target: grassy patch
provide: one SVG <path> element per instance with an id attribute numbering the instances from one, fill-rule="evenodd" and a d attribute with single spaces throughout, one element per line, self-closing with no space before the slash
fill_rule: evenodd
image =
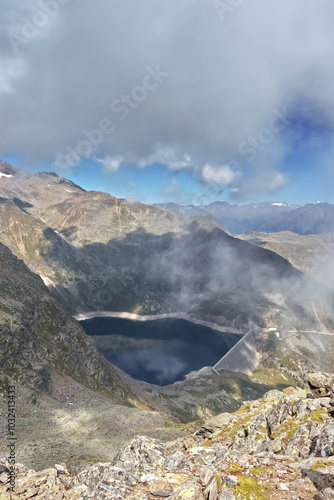
<path id="1" fill-rule="evenodd" d="M 242 476 L 238 476 L 238 486 L 234 488 L 234 493 L 236 498 L 240 498 L 240 500 L 266 500 L 266 495 L 265 497 L 264 492 L 269 490 L 271 488 L 268 486 L 261 485 L 254 479 L 246 476 L 240 475 Z M 237 496 L 240 495 L 240 497 Z"/>
<path id="2" fill-rule="evenodd" d="M 319 461 L 316 461 L 310 469 L 311 471 L 315 471 L 321 468 L 325 467 L 324 461 L 323 463 L 321 460 L 317 460 Z"/>
<path id="3" fill-rule="evenodd" d="M 295 380 L 291 376 L 287 375 L 282 375 L 281 371 L 273 367 L 266 367 L 260 364 L 256 370 L 255 370 L 252 378 L 261 383 L 269 385 L 274 388 L 279 390 L 283 390 L 285 388 L 292 386 L 296 387 L 297 385 Z"/>
<path id="4" fill-rule="evenodd" d="M 300 426 L 300 422 L 290 421 L 289 421 L 284 422 L 278 429 L 276 429 L 272 435 L 272 437 L 278 437 L 282 435 L 282 434 L 286 434 L 285 435 L 282 440 L 285 446 L 287 446 L 289 442 L 292 438 L 294 435 L 296 431 Z"/>

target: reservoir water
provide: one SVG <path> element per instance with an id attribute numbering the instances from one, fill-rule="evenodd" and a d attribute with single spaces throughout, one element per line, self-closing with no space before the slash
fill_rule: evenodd
<path id="1" fill-rule="evenodd" d="M 162 386 L 170 384 L 183 379 L 189 372 L 201 369 L 205 366 L 213 366 L 240 339 L 240 335 L 217 331 L 182 319 L 166 319 L 141 322 L 118 318 L 99 317 L 83 321 L 81 323 L 87 334 L 93 337 L 96 347 L 102 352 L 106 359 L 136 379 Z"/>

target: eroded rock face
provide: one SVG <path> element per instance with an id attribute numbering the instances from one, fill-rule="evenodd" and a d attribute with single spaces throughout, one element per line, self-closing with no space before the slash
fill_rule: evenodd
<path id="1" fill-rule="evenodd" d="M 66 464 L 57 465 L 53 468 L 39 472 L 28 470 L 23 466 L 18 466 L 15 496 L 9 491 L 5 468 L 1 476 L 0 497 L 12 499 L 17 498 L 102 499 L 152 500 L 156 498 L 167 498 L 171 500 L 212 500 L 275 499 L 325 500 L 334 497 L 334 420 L 331 414 L 331 396 L 309 399 L 307 391 L 289 388 L 281 392 L 272 390 L 259 400 L 245 403 L 235 414 L 222 414 L 209 420 L 194 435 L 165 444 L 155 439 L 138 436 L 128 445 L 122 448 L 111 463 L 97 464 L 76 472 L 67 470 Z M 320 391 L 328 386 L 327 373 L 317 376 Z"/>
<path id="2" fill-rule="evenodd" d="M 308 374 L 306 378 L 307 380 L 313 395 L 316 397 L 323 397 L 334 396 L 334 378 L 333 374 L 324 373 L 318 372 Z"/>

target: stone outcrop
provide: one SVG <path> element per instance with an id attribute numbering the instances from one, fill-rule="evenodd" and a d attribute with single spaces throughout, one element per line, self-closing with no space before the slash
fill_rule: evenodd
<path id="1" fill-rule="evenodd" d="M 105 499 L 150 500 L 161 498 L 172 500 L 210 500 L 279 499 L 322 500 L 334 498 L 334 422 L 331 412 L 331 395 L 315 397 L 307 390 L 289 388 L 282 391 L 271 391 L 259 400 L 246 403 L 236 412 L 215 417 L 205 424 L 193 435 L 165 444 L 155 439 L 139 436 L 119 451 L 112 462 L 94 464 L 83 470 L 68 470 L 64 463 L 38 473 L 18 465 L 15 495 L 8 490 L 7 474 L 4 468 L 1 476 L 0 497 L 4 499 L 52 498 L 61 499 Z M 333 387 L 333 376 L 328 374 L 313 374 L 308 378 L 311 390 L 316 385 L 320 392 Z"/>
<path id="2" fill-rule="evenodd" d="M 40 277 L 30 271 L 24 263 L 13 255 L 7 247 L 0 243 L 0 364 L 1 374 L 14 380 L 19 385 L 30 388 L 38 393 L 48 393 L 52 392 L 51 375 L 54 371 L 63 376 L 67 375 L 93 389 L 106 391 L 115 401 L 123 403 L 129 400 L 136 401 L 137 397 L 128 385 L 121 380 L 117 370 L 109 363 L 95 347 L 93 340 L 87 336 L 77 321 L 72 318 L 50 294 Z"/>

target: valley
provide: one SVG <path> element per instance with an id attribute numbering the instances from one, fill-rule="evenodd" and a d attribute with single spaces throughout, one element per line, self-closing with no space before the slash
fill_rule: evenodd
<path id="1" fill-rule="evenodd" d="M 324 252 L 330 236 L 295 236 L 310 241 L 304 252 L 292 252 L 278 232 L 274 237 L 280 244 L 265 243 L 262 235 L 230 235 L 212 215 L 184 218 L 165 209 L 118 199 L 104 193 L 85 191 L 71 182 L 49 173 L 26 173 L 2 161 L 0 187 L 0 262 L 1 266 L 0 343 L 1 382 L 4 391 L 9 381 L 19 388 L 18 414 L 21 423 L 17 433 L 21 441 L 19 460 L 38 470 L 62 460 L 75 467 L 98 461 L 110 461 L 120 447 L 138 433 L 168 441 L 199 427 L 206 419 L 218 414 L 237 410 L 243 401 L 259 398 L 270 388 L 281 389 L 290 385 L 303 386 L 307 371 L 323 369 L 334 371 L 334 337 L 319 332 L 334 332 L 331 283 L 312 271 L 310 248 L 320 248 L 314 238 L 322 239 Z M 251 375 L 222 370 L 216 373 L 210 368 L 249 329 L 253 330 L 259 361 Z M 140 380 L 139 370 L 126 373 L 126 364 L 134 365 L 134 358 L 123 359 L 119 369 L 108 362 L 108 352 L 116 364 L 121 351 L 134 353 L 133 348 L 145 355 L 136 365 L 147 366 L 158 354 L 158 379 Z M 189 345 L 180 345 L 184 334 L 193 344 L 196 328 L 201 329 L 204 343 L 191 353 L 189 366 L 176 369 L 177 378 L 164 378 L 176 363 L 173 352 L 189 350 Z M 77 320 L 92 325 L 109 320 L 114 322 L 112 340 L 96 328 L 96 344 L 91 336 L 87 336 Z M 146 333 L 155 322 L 172 324 L 174 343 L 170 352 L 157 333 Z M 117 335 L 117 321 L 133 323 L 142 336 L 135 341 L 124 335 Z M 210 345 L 213 330 L 228 341 L 222 351 L 216 345 L 204 364 L 204 354 Z M 278 339 L 274 330 L 304 333 Z M 115 428 L 115 419 L 123 422 L 122 430 Z M 34 450 L 36 442 L 41 452 L 37 456 Z"/>
<path id="2" fill-rule="evenodd" d="M 0 34 L 0 500 L 284 500 L 334 500 L 334 190 L 333 1 L 159 0 L 127 1 L 13 0 L 1 3 Z"/>

